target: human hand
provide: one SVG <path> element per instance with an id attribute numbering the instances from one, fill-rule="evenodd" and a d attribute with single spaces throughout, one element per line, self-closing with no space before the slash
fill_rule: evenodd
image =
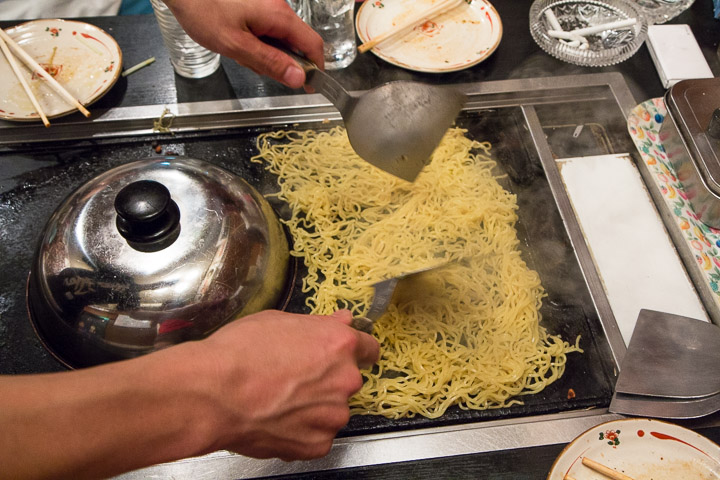
<path id="1" fill-rule="evenodd" d="M 362 378 L 358 367 L 369 367 L 378 359 L 379 344 L 372 336 L 350 329 L 351 313 L 344 309 L 330 316 L 300 315 L 274 311 L 265 311 L 234 321 L 198 344 L 204 351 L 197 357 L 216 374 L 216 414 L 219 421 L 218 439 L 212 449 L 226 449 L 257 458 L 277 457 L 287 460 L 316 458 L 327 454 L 337 433 L 349 420 L 348 398 L 362 386 Z"/>
<path id="2" fill-rule="evenodd" d="M 259 458 L 276 457 L 288 460 L 316 458 L 327 453 L 336 434 L 349 420 L 348 397 L 360 388 L 362 379 L 358 366 L 369 366 L 377 360 L 379 345 L 372 336 L 350 329 L 351 312 L 344 310 L 329 316 L 301 315 L 268 310 L 233 321 L 204 340 L 186 342 L 147 355 L 86 369 L 49 374 L 25 375 L 0 375 L 0 460 L 3 478 L 108 478 L 127 471 L 224 449 Z"/>
<path id="3" fill-rule="evenodd" d="M 298 17 L 285 0 L 164 0 L 167 5 L 191 38 L 207 48 L 230 58 L 259 74 L 268 76 L 292 88 L 301 88 L 305 81 L 305 73 L 290 56 L 258 39 L 264 36 L 276 39 L 287 45 L 291 49 L 301 52 L 322 69 L 324 68 L 323 45 L 321 37 Z"/>

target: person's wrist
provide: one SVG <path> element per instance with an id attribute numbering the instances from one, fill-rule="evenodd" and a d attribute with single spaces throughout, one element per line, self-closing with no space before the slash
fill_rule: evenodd
<path id="1" fill-rule="evenodd" d="M 153 377 L 159 380 L 161 387 L 166 389 L 168 404 L 176 406 L 173 410 L 173 421 L 177 421 L 183 438 L 177 438 L 177 447 L 183 457 L 209 453 L 217 449 L 218 435 L 222 427 L 222 420 L 219 414 L 217 397 L 220 393 L 220 384 L 215 364 L 207 357 L 205 345 L 201 342 L 187 342 L 147 356 L 152 361 Z"/>

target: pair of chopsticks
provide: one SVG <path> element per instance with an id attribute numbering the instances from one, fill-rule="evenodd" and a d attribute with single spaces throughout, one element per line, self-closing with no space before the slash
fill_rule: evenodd
<path id="1" fill-rule="evenodd" d="M 441 0 L 430 7 L 426 10 L 420 11 L 409 17 L 403 22 L 395 26 L 389 30 L 362 44 L 358 48 L 358 52 L 363 53 L 372 49 L 380 43 L 385 41 L 403 32 L 412 27 L 414 27 L 451 10 L 461 5 L 464 0 Z"/>
<path id="2" fill-rule="evenodd" d="M 69 103 L 75 106 L 86 117 L 90 117 L 90 112 L 60 84 L 49 74 L 8 35 L 4 30 L 0 28 L 0 48 L 7 59 L 15 74 L 42 120 L 45 126 L 49 127 L 50 123 L 26 81 L 15 59 L 13 53 L 34 73 L 45 80 L 55 91 Z"/>
<path id="3" fill-rule="evenodd" d="M 586 457 L 582 457 L 582 464 L 587 467 L 613 480 L 633 480 L 633 478 L 595 461 Z M 574 478 L 569 475 L 565 475 L 563 480 L 574 480 Z"/>

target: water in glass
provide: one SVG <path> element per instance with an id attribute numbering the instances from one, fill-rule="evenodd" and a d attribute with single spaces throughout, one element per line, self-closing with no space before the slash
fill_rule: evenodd
<path id="1" fill-rule="evenodd" d="M 176 73 L 186 78 L 202 78 L 208 76 L 216 71 L 220 64 L 220 55 L 201 46 L 189 37 L 172 13 L 162 0 L 150 0 L 160 28 L 164 43 L 170 54 L 170 59 Z"/>
<path id="2" fill-rule="evenodd" d="M 357 55 L 354 22 L 354 0 L 309 0 L 310 6 L 310 25 L 322 36 L 324 43 L 324 49 L 325 69 L 330 70 L 341 69 L 350 65 Z"/>

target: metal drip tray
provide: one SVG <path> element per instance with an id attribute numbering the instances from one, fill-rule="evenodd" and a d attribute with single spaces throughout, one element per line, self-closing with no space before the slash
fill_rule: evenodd
<path id="1" fill-rule="evenodd" d="M 597 423 L 616 417 L 606 413 L 625 346 L 554 161 L 569 156 L 635 152 L 633 144 L 627 133 L 625 117 L 635 103 L 620 74 L 597 74 L 579 76 L 467 84 L 459 86 L 470 98 L 457 122 L 474 139 L 490 142 L 506 187 L 518 196 L 518 231 L 526 263 L 538 272 L 548 294 L 542 312 L 546 329 L 571 340 L 580 334 L 584 355 L 571 355 L 564 376 L 540 394 L 523 397 L 524 405 L 485 411 L 451 410 L 438 419 L 419 418 L 391 420 L 376 416 L 355 416 L 341 433 L 328 457 L 312 462 L 259 461 L 224 452 L 127 474 L 125 478 L 145 478 L 150 475 L 193 477 L 212 471 L 214 476 L 252 477 L 331 469 L 565 442 Z M 153 121 L 161 116 L 164 106 L 122 108 L 103 112 L 94 120 L 63 119 L 46 131 L 43 127 L 0 123 L 0 261 L 3 272 L 0 291 L 0 373 L 52 372 L 63 369 L 36 340 L 25 311 L 25 282 L 39 233 L 46 219 L 68 193 L 94 176 L 115 166 L 152 155 L 158 144 L 165 156 L 172 153 L 204 159 L 239 174 L 265 195 L 276 190 L 275 177 L 246 160 L 256 153 L 255 140 L 260 133 L 279 128 L 327 129 L 341 121 L 338 112 L 318 94 L 173 105 L 173 134 L 152 133 Z M 304 295 L 296 287 L 287 309 L 304 313 Z M 281 216 L 287 213 L 282 203 L 273 205 Z"/>

